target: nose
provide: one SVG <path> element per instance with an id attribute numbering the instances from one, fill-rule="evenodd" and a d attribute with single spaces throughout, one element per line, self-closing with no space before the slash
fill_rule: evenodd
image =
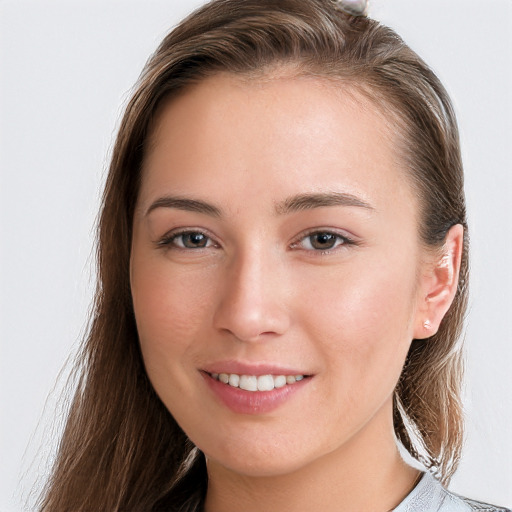
<path id="1" fill-rule="evenodd" d="M 265 340 L 285 333 L 291 323 L 286 301 L 286 285 L 283 272 L 280 272 L 280 266 L 261 253 L 254 253 L 246 257 L 240 256 L 231 262 L 226 272 L 224 282 L 221 287 L 214 316 L 214 327 L 220 331 L 229 333 L 240 341 L 249 342 L 256 342 Z"/>

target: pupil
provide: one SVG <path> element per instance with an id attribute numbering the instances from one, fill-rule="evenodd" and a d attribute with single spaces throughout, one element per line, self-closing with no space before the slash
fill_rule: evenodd
<path id="1" fill-rule="evenodd" d="M 200 247 L 204 247 L 206 244 L 207 239 L 206 239 L 205 235 L 204 235 L 200 233 L 193 233 L 186 235 L 184 241 L 185 246 Z"/>
<path id="2" fill-rule="evenodd" d="M 328 233 L 322 233 L 312 236 L 312 245 L 314 248 L 321 249 L 332 248 L 336 241 L 336 236 L 332 234 Z"/>

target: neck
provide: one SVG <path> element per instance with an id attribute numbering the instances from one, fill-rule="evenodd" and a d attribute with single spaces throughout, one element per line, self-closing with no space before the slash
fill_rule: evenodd
<path id="1" fill-rule="evenodd" d="M 278 510 L 282 512 L 301 510 L 321 510 L 325 512 L 388 512 L 397 506 L 413 488 L 419 473 L 404 463 L 397 448 L 392 427 L 388 424 L 384 436 L 382 426 L 375 417 L 371 422 L 342 446 L 289 473 L 270 476 L 249 476 L 233 472 L 214 461 L 208 459 L 208 472 L 209 480 L 205 508 L 205 512 L 220 512 L 228 510 L 243 510 L 247 512 L 258 512 L 262 510 Z"/>

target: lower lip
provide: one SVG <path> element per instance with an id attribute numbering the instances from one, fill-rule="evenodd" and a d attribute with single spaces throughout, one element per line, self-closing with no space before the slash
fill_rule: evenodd
<path id="1" fill-rule="evenodd" d="M 286 385 L 280 388 L 276 388 L 270 391 L 257 391 L 253 392 L 240 389 L 221 382 L 213 378 L 207 373 L 201 372 L 208 386 L 220 400 L 226 406 L 235 413 L 255 415 L 271 412 L 289 400 L 299 391 L 307 385 L 312 377 L 307 377 L 290 385 Z"/>

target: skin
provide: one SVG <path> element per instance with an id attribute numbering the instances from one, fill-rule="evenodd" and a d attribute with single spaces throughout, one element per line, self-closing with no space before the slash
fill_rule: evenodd
<path id="1" fill-rule="evenodd" d="M 411 489 L 419 473 L 402 462 L 395 444 L 392 420 L 392 396 L 412 339 L 433 335 L 455 292 L 462 237 L 460 225 L 451 229 L 442 253 L 427 250 L 418 238 L 419 204 L 395 151 L 394 134 L 377 108 L 358 93 L 317 78 L 282 76 L 247 82 L 228 74 L 218 74 L 189 89 L 160 108 L 144 164 L 143 177 L 134 220 L 131 267 L 131 287 L 142 352 L 148 375 L 160 398 L 193 442 L 206 454 L 209 477 L 206 511 L 263 510 L 387 511 L 396 506 Z M 283 405 L 266 414 L 237 414 L 225 406 L 210 390 L 200 370 L 215 362 L 228 360 L 249 363 L 271 363 L 293 368 L 313 377 Z M 367 206 L 310 204 L 305 210 L 284 209 L 287 200 L 301 194 L 334 193 L 351 194 Z M 217 209 L 219 213 L 190 211 L 177 204 L 158 207 L 155 202 L 167 196 L 204 201 Z M 327 251 L 315 249 L 312 232 L 334 233 L 335 246 Z M 184 229 L 205 234 L 206 247 L 184 247 L 191 240 L 176 233 Z"/>

